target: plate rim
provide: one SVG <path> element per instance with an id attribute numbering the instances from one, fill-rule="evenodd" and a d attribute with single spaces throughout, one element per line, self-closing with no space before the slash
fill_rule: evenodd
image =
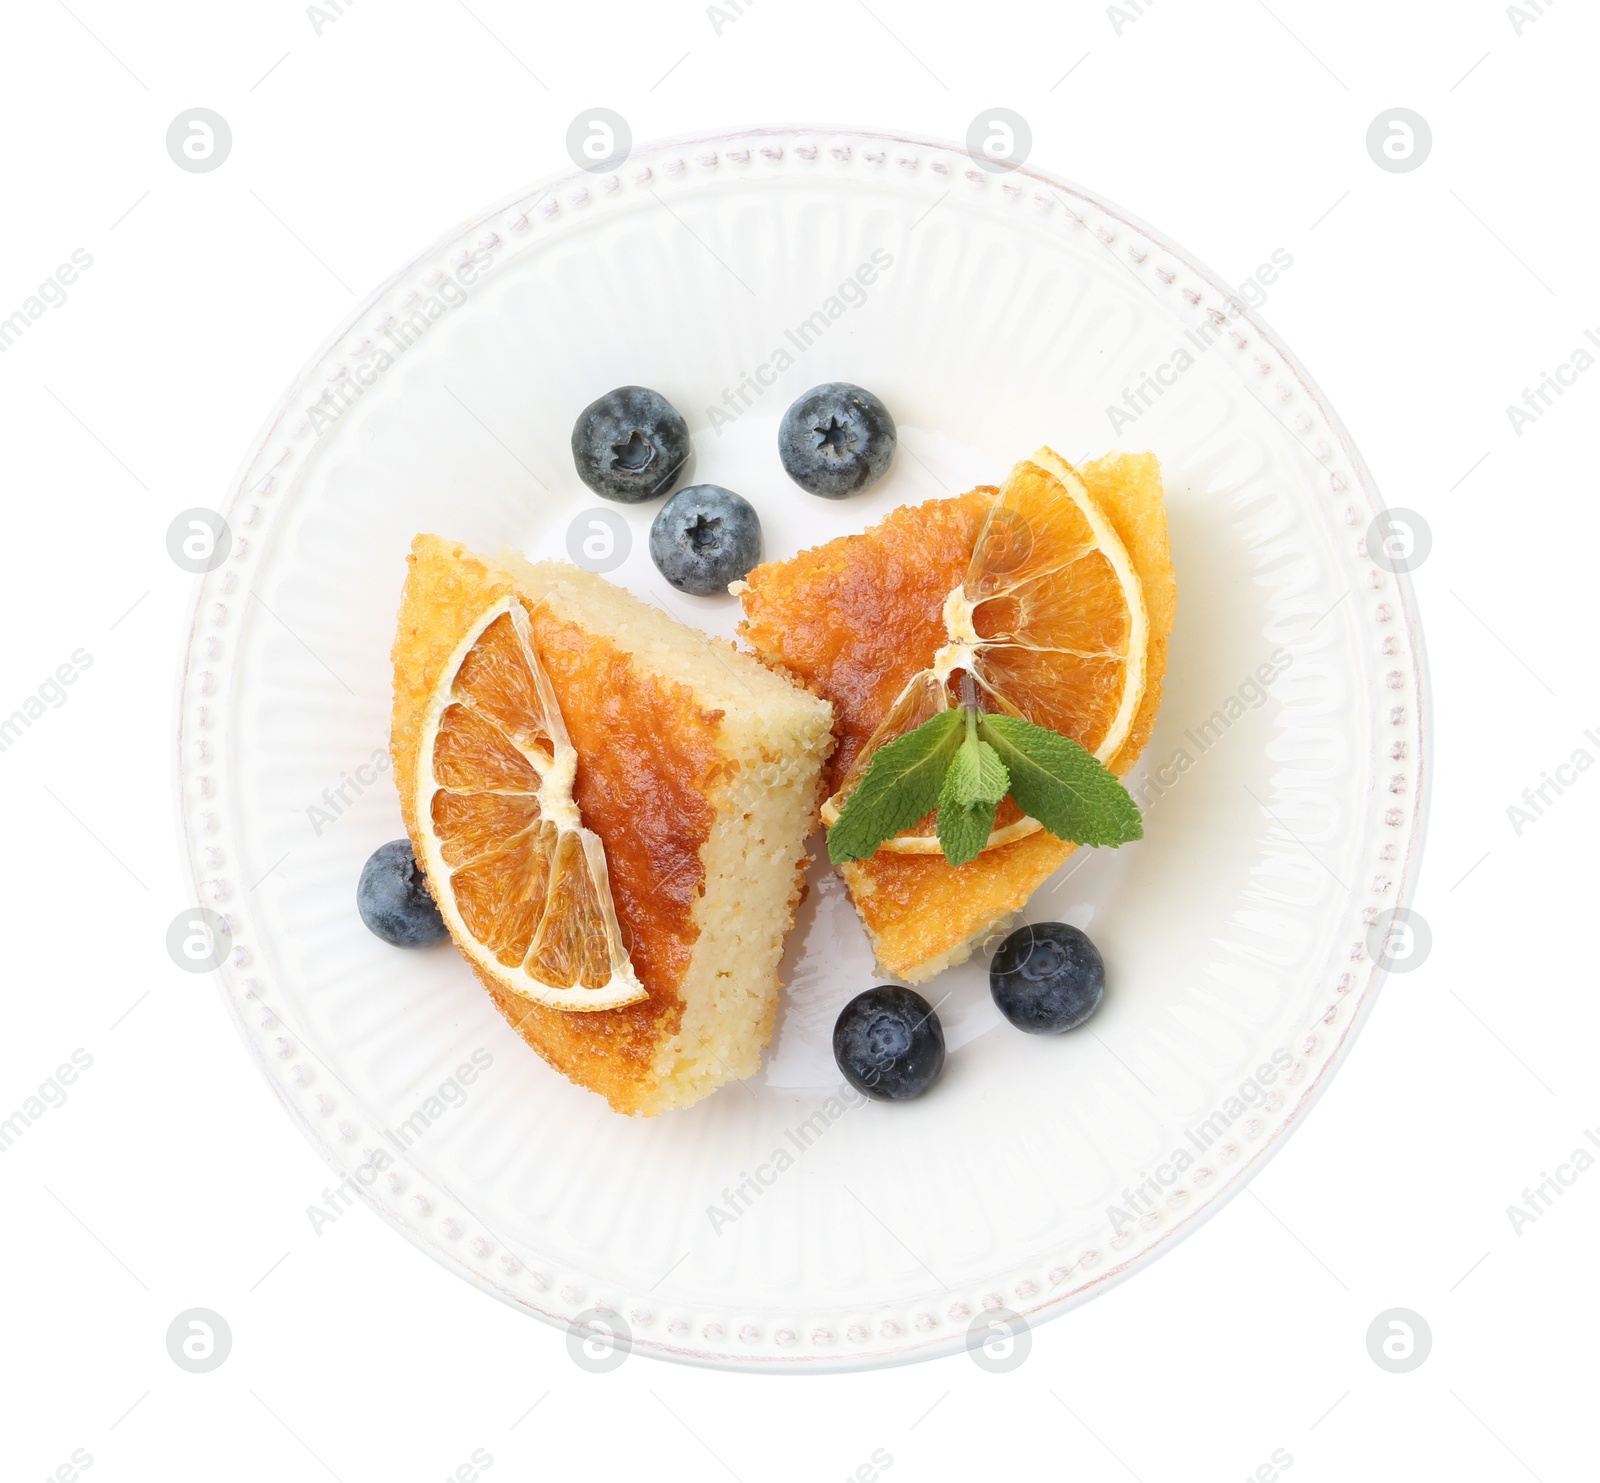
<path id="1" fill-rule="evenodd" d="M 665 160 L 679 152 L 711 150 L 712 168 L 732 150 L 778 146 L 784 170 L 791 151 L 845 150 L 844 161 L 882 145 L 881 167 L 891 149 L 932 152 L 976 186 L 1019 196 L 1026 180 L 1129 232 L 1180 265 L 1187 275 L 1238 310 L 1229 316 L 1263 344 L 1321 418 L 1352 480 L 1344 481 L 1326 458 L 1334 494 L 1345 490 L 1373 518 L 1387 508 L 1352 436 L 1306 368 L 1255 310 L 1239 304 L 1229 284 L 1186 249 L 1103 196 L 1031 163 L 1000 175 L 978 168 L 961 144 L 931 136 L 834 124 L 771 124 L 691 132 L 637 145 L 625 163 Z M 209 775 L 222 769 L 214 758 L 205 711 L 216 667 L 228 662 L 202 648 L 225 634 L 237 565 L 249 553 L 252 536 L 236 537 L 226 560 L 197 578 L 174 688 L 173 802 L 183 874 L 195 903 L 231 917 L 228 882 L 202 857 Z M 229 1018 L 263 1076 L 308 1141 L 378 1215 L 443 1266 L 510 1305 L 568 1333 L 570 1346 L 580 1333 L 574 1319 L 511 1279 L 529 1269 L 519 1262 L 500 1279 L 487 1264 L 469 1261 L 463 1245 L 407 1217 L 400 1202 L 355 1179 L 354 1147 L 340 1148 L 291 1089 L 283 1066 L 272 1064 L 262 1029 L 289 1027 L 276 1020 L 249 968 L 250 954 L 234 942 L 232 953 L 210 975 L 228 1008 Z M 1161 1222 L 1158 1234 L 1066 1289 L 1025 1305 L 1024 1322 L 1032 1325 L 1061 1315 L 1123 1281 L 1177 1245 L 1236 1197 L 1299 1127 L 1365 1028 L 1388 972 L 1385 964 L 1359 955 L 1359 943 L 1352 947 L 1352 982 L 1329 1011 L 1347 1006 L 1326 1047 L 1318 1045 L 1317 1065 L 1265 1134 L 1191 1209 Z M 348 339 L 394 293 L 443 256 L 516 210 L 531 229 L 527 213 L 568 185 L 588 189 L 600 176 L 578 169 L 558 170 L 506 195 L 442 233 L 365 296 L 290 379 L 235 472 L 222 512 L 234 531 L 254 520 L 233 520 L 269 496 L 276 471 L 296 456 L 291 445 L 272 458 L 276 443 L 290 441 L 284 424 Z M 734 1333 L 692 1335 L 686 1343 L 633 1335 L 627 1347 L 658 1358 L 710 1368 L 760 1373 L 852 1372 L 941 1357 L 974 1345 L 959 1322 L 930 1335 L 880 1332 L 848 1349 L 838 1342 L 805 1350 L 801 1333 L 737 1347 Z M 1402 815 L 1391 836 L 1400 847 L 1387 904 L 1402 908 L 1414 900 L 1426 836 L 1431 786 L 1431 688 L 1420 616 L 1407 571 L 1383 569 L 1398 606 L 1396 629 L 1405 636 L 1405 653 L 1385 660 L 1404 681 L 1396 688 L 1407 697 L 1402 734 L 1409 743 L 1407 789 L 1391 811 Z M 1352 563 L 1371 559 L 1360 539 Z M 258 1027 L 249 1025 L 246 1007 L 255 1004 Z M 1256 398 L 1292 437 L 1283 418 Z M 694 176 L 687 161 L 679 161 L 678 174 Z"/>

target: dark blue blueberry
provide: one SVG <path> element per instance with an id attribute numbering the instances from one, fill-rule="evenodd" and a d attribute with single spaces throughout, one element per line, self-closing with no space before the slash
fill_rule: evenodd
<path id="1" fill-rule="evenodd" d="M 680 489 L 664 504 L 652 523 L 649 540 L 651 558 L 668 582 L 681 591 L 701 596 L 725 595 L 729 583 L 744 578 L 760 560 L 762 548 L 760 521 L 753 507 L 739 495 L 714 484 L 701 484 Z"/>
<path id="2" fill-rule="evenodd" d="M 1081 929 L 1064 923 L 1050 922 L 1021 926 L 1006 937 L 990 964 L 990 989 L 995 1004 L 1011 1024 L 1027 1033 L 1044 1034 L 1074 1029 L 1086 1022 L 1099 1008 L 1104 996 L 1104 965 L 1099 951 Z"/>
<path id="3" fill-rule="evenodd" d="M 604 498 L 626 503 L 642 503 L 668 491 L 689 457 L 691 444 L 686 422 L 673 406 L 655 390 L 628 385 L 609 392 L 586 407 L 573 426 L 571 446 L 577 473 L 586 485 Z"/>
<path id="4" fill-rule="evenodd" d="M 842 499 L 864 491 L 887 471 L 898 445 L 895 424 L 883 402 L 870 392 L 848 383 L 829 383 L 812 388 L 791 405 L 781 421 L 778 439 L 780 459 L 791 479 L 806 491 L 829 499 Z"/>
<path id="5" fill-rule="evenodd" d="M 424 872 L 415 859 L 409 839 L 396 839 L 377 848 L 363 867 L 357 890 L 357 904 L 362 920 L 375 935 L 394 946 L 412 948 L 428 947 L 442 940 L 447 934 L 445 923 L 426 885 Z"/>
<path id="6" fill-rule="evenodd" d="M 942 1070 L 945 1054 L 943 1032 L 936 1012 L 919 993 L 904 987 L 879 986 L 857 995 L 843 1008 L 834 1027 L 833 1048 L 837 1064 L 849 1083 L 867 1096 L 881 1100 L 905 1100 L 919 1096 L 931 1086 Z"/>

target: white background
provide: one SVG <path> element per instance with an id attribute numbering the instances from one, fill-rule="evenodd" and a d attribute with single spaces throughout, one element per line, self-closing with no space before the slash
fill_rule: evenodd
<path id="1" fill-rule="evenodd" d="M 489 1475 L 817 1480 L 858 1476 L 955 1479 L 1005 1469 L 1090 1480 L 1248 1479 L 1275 1454 L 1290 1479 L 1590 1479 L 1599 1168 L 1517 1232 L 1506 1211 L 1596 1128 L 1592 841 L 1600 772 L 1589 772 L 1518 835 L 1506 810 L 1600 726 L 1592 653 L 1596 367 L 1519 435 L 1505 410 L 1600 329 L 1593 279 L 1596 15 L 1578 4 L 1411 3 L 1215 0 L 962 7 L 887 0 L 725 5 L 628 0 L 535 13 L 508 0 L 361 0 L 317 23 L 300 4 L 12 0 L 3 22 L 1 320 L 78 248 L 94 265 L 0 357 L 4 532 L 0 713 L 9 713 L 79 648 L 93 665 L 0 759 L 9 1033 L 0 1037 L 0 1117 L 81 1047 L 94 1065 L 4 1153 L 0 1462 L 6 1479 L 47 1478 L 79 1448 L 102 1479 L 445 1480 L 481 1448 Z M 480 1296 L 359 1209 L 314 1236 L 304 1211 L 331 1179 L 252 1070 L 211 984 L 170 965 L 162 934 L 185 902 L 170 801 L 173 682 L 194 582 L 167 558 L 165 527 L 182 508 L 220 504 L 262 418 L 311 350 L 392 269 L 478 207 L 561 167 L 569 121 L 597 104 L 624 114 L 638 139 L 779 120 L 845 122 L 961 139 L 979 111 L 1005 105 L 1031 123 L 1034 158 L 1149 220 L 1234 283 L 1281 246 L 1295 257 L 1262 313 L 1330 394 L 1389 503 L 1422 513 L 1434 546 L 1415 576 L 1433 675 L 1433 798 L 1418 908 L 1434 935 L 1427 963 L 1391 980 L 1350 1059 L 1300 1132 L 1244 1194 L 1149 1271 L 1034 1333 L 1026 1362 L 994 1376 L 965 1356 L 862 1376 L 777 1378 L 689 1371 L 636 1356 L 604 1376 L 575 1366 L 563 1335 Z M 234 151 L 214 174 L 180 172 L 164 149 L 169 121 L 198 105 L 230 121 Z M 167 1324 L 195 1305 L 226 1316 L 234 1349 L 216 1372 L 191 1376 L 167 1358 Z M 1368 123 L 1395 105 L 1422 113 L 1435 142 L 1421 170 L 1386 174 L 1366 154 Z M 1369 1322 L 1397 1305 L 1426 1318 L 1434 1346 L 1421 1368 L 1395 1376 L 1368 1358 Z"/>

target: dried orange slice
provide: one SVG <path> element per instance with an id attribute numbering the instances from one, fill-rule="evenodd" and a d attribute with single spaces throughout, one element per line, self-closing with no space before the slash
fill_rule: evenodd
<path id="1" fill-rule="evenodd" d="M 622 943 L 601 839 L 583 826 L 572 794 L 577 761 L 521 602 L 510 594 L 494 603 L 469 628 L 433 689 L 421 728 L 414 804 L 423 865 L 442 914 L 460 950 L 495 981 L 526 1000 L 566 1011 L 610 1010 L 647 998 Z"/>
<path id="2" fill-rule="evenodd" d="M 1015 466 L 979 529 L 964 581 L 949 593 L 942 610 L 947 639 L 930 666 L 912 676 L 822 809 L 823 823 L 831 825 L 877 749 L 956 703 L 950 678 L 959 670 L 973 673 L 986 706 L 1064 733 L 1109 764 L 1133 727 L 1146 686 L 1150 623 L 1142 583 L 1123 541 L 1070 465 L 1046 447 Z M 1043 827 L 1006 799 L 984 849 L 1008 843 Z M 931 815 L 880 847 L 893 852 L 934 854 L 941 850 Z"/>

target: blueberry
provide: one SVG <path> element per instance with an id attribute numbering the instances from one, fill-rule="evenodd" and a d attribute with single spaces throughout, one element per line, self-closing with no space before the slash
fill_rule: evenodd
<path id="1" fill-rule="evenodd" d="M 863 491 L 886 472 L 897 448 L 896 424 L 881 400 L 868 391 L 847 383 L 828 383 L 812 388 L 790 406 L 779 425 L 778 446 L 783 468 L 800 488 L 825 498 L 842 499 Z"/>
<path id="2" fill-rule="evenodd" d="M 673 406 L 658 393 L 645 387 L 625 386 L 606 393 L 583 410 L 572 429 L 571 446 L 577 473 L 586 485 L 604 498 L 626 503 L 642 503 L 668 491 L 690 454 L 690 440 L 686 422 Z"/>
<path id="3" fill-rule="evenodd" d="M 426 886 L 424 872 L 415 859 L 409 839 L 398 839 L 378 847 L 364 864 L 357 890 L 357 904 L 362 920 L 374 934 L 394 946 L 412 948 L 431 946 L 447 936 L 446 924 Z"/>
<path id="4" fill-rule="evenodd" d="M 942 1070 L 945 1053 L 943 1032 L 936 1012 L 919 993 L 904 987 L 879 986 L 857 995 L 843 1008 L 834 1026 L 833 1045 L 836 1062 L 849 1083 L 869 1097 L 881 1100 L 905 1100 L 919 1096 L 931 1086 Z"/>
<path id="5" fill-rule="evenodd" d="M 680 489 L 663 505 L 652 523 L 649 540 L 651 558 L 667 581 L 677 589 L 700 596 L 725 595 L 728 583 L 744 578 L 760 560 L 762 547 L 760 521 L 753 507 L 739 495 L 714 484 L 701 484 Z"/>
<path id="6" fill-rule="evenodd" d="M 1100 953 L 1084 932 L 1073 926 L 1053 921 L 1020 927 L 1008 935 L 993 958 L 990 969 L 990 992 L 998 1009 L 1013 1026 L 1031 1034 L 1047 1034 L 1074 1029 L 1086 1022 L 1099 1008 L 1104 996 L 1104 966 Z"/>

